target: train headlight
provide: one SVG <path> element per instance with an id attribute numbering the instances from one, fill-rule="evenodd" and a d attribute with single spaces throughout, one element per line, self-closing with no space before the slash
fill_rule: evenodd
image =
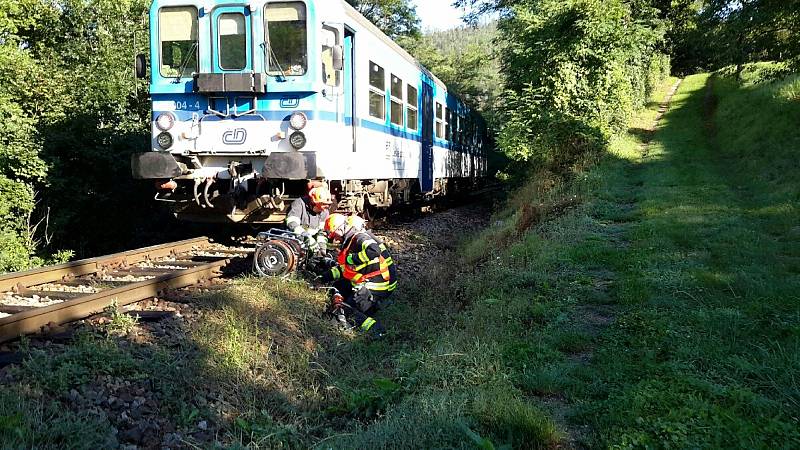
<path id="1" fill-rule="evenodd" d="M 173 146 L 174 140 L 171 134 L 167 132 L 163 132 L 158 135 L 156 139 L 158 146 L 165 150 L 166 150 Z"/>
<path id="2" fill-rule="evenodd" d="M 295 131 L 289 138 L 289 142 L 291 146 L 297 150 L 299 150 L 306 146 L 307 140 L 305 134 L 299 131 Z"/>
<path id="3" fill-rule="evenodd" d="M 170 113 L 164 113 L 159 115 L 156 119 L 156 125 L 159 130 L 163 131 L 167 131 L 171 129 L 174 125 L 175 121 L 175 117 Z"/>
<path id="4" fill-rule="evenodd" d="M 291 115 L 289 123 L 291 128 L 295 130 L 302 130 L 307 125 L 308 121 L 307 117 L 304 113 L 300 112 L 296 112 Z"/>

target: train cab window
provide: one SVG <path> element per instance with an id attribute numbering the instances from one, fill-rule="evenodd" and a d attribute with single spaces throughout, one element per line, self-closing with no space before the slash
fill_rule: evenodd
<path id="1" fill-rule="evenodd" d="M 339 32 L 334 28 L 323 26 L 321 35 L 322 49 L 322 80 L 326 85 L 334 87 L 339 86 L 341 82 L 340 78 L 341 72 L 334 69 L 333 64 L 334 52 L 334 48 L 339 42 Z"/>
<path id="2" fill-rule="evenodd" d="M 191 77 L 193 73 L 198 71 L 198 10 L 194 7 L 170 7 L 159 10 L 160 67 L 160 74 L 165 77 Z"/>
<path id="3" fill-rule="evenodd" d="M 268 74 L 274 76 L 303 76 L 307 70 L 307 33 L 306 8 L 304 2 L 294 2 L 270 2 L 265 7 L 265 28 L 267 36 L 267 55 L 269 62 Z"/>
<path id="4" fill-rule="evenodd" d="M 407 127 L 411 130 L 415 131 L 418 130 L 418 90 L 414 87 L 408 84 L 407 89 Z"/>
<path id="5" fill-rule="evenodd" d="M 220 67 L 225 70 L 242 70 L 247 66 L 246 41 L 246 33 L 245 16 L 240 13 L 225 13 L 220 15 L 218 20 L 219 38 L 219 59 Z"/>
<path id="6" fill-rule="evenodd" d="M 440 139 L 444 138 L 444 119 L 443 104 L 436 102 L 436 119 L 435 123 L 436 137 Z"/>
<path id="7" fill-rule="evenodd" d="M 391 106 L 390 115 L 391 123 L 399 126 L 403 126 L 403 89 L 404 83 L 401 79 L 394 75 L 391 75 Z"/>
<path id="8" fill-rule="evenodd" d="M 369 115 L 372 117 L 385 120 L 386 114 L 386 106 L 385 102 L 386 94 L 386 89 L 385 70 L 380 66 L 371 61 L 370 60 L 369 69 L 370 67 L 369 80 L 370 85 L 369 96 Z"/>

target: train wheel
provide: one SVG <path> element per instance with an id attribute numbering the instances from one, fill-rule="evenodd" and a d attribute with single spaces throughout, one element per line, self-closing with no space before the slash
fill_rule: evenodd
<path id="1" fill-rule="evenodd" d="M 292 273 L 296 266 L 296 256 L 290 247 L 284 242 L 277 240 L 271 240 L 260 246 L 255 250 L 253 267 L 256 274 L 263 277 L 281 277 L 286 276 Z"/>

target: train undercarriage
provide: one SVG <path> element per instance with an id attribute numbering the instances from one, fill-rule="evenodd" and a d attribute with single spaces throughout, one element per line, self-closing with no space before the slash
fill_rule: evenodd
<path id="1" fill-rule="evenodd" d="M 425 203 L 452 193 L 473 187 L 476 180 L 467 178 L 435 180 L 433 191 L 426 193 L 421 192 L 419 179 L 326 180 L 322 179 L 273 179 L 254 175 L 250 164 L 231 163 L 228 172 L 231 177 L 211 176 L 186 175 L 167 179 L 155 179 L 156 194 L 155 200 L 169 204 L 176 217 L 180 220 L 205 223 L 228 223 L 275 224 L 284 222 L 290 203 L 295 199 L 307 193 L 310 186 L 326 184 L 335 199 L 335 205 L 332 209 L 340 212 L 355 213 L 367 218 L 386 212 L 393 208 Z"/>

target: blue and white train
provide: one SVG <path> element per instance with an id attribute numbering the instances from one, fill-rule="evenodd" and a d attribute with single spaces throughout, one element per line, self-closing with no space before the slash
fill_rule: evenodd
<path id="1" fill-rule="evenodd" d="M 210 222 L 276 223 L 282 221 L 290 200 L 305 193 L 308 182 L 326 182 L 338 200 L 338 208 L 359 213 L 441 195 L 456 188 L 471 186 L 487 173 L 487 148 L 484 122 L 422 65 L 343 0 L 154 0 L 150 12 L 151 45 L 152 151 L 135 155 L 132 160 L 134 178 L 155 180 L 158 200 L 170 203 L 178 219 Z M 137 57 L 137 74 L 145 77 L 145 57 Z"/>

